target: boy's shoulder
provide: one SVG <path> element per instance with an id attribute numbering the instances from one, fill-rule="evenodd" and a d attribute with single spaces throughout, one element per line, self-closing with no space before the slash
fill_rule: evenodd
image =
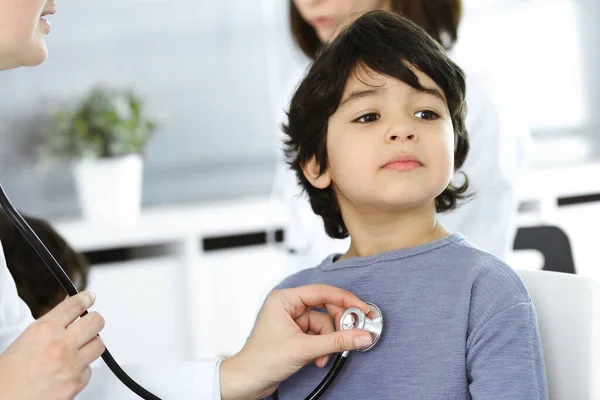
<path id="1" fill-rule="evenodd" d="M 513 307 L 524 304 L 531 305 L 531 299 L 523 281 L 513 268 L 495 256 L 478 248 L 467 241 L 456 242 L 456 246 L 460 246 L 457 255 L 462 258 L 465 266 L 465 277 L 467 286 L 470 290 L 470 327 L 476 326 Z"/>
<path id="2" fill-rule="evenodd" d="M 456 240 L 449 249 L 458 267 L 462 269 L 468 282 L 473 286 L 474 290 L 483 291 L 507 292 L 510 296 L 520 299 L 524 301 L 528 301 L 528 293 L 521 279 L 516 271 L 505 262 L 493 255 L 485 251 L 480 249 L 462 237 L 460 240 Z"/>
<path id="3" fill-rule="evenodd" d="M 455 242 L 454 249 L 456 256 L 465 267 L 472 278 L 475 282 L 486 281 L 494 282 L 498 284 L 502 283 L 511 287 L 518 291 L 523 291 L 526 295 L 525 289 L 519 276 L 515 270 L 505 262 L 494 255 L 478 248 L 467 240 L 463 239 Z"/>

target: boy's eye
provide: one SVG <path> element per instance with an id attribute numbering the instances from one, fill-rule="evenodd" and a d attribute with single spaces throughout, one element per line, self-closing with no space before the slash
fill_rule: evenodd
<path id="1" fill-rule="evenodd" d="M 425 120 L 433 120 L 439 118 L 439 115 L 433 111 L 429 110 L 421 110 L 423 111 L 419 111 L 414 115 L 418 118 Z"/>
<path id="2" fill-rule="evenodd" d="M 368 113 L 354 120 L 353 122 L 366 123 L 374 122 L 375 121 L 379 119 L 381 117 L 376 113 Z"/>

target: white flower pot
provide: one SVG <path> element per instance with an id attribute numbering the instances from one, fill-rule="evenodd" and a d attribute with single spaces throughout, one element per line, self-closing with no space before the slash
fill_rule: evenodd
<path id="1" fill-rule="evenodd" d="M 82 160 L 76 163 L 73 169 L 76 186 L 83 216 L 90 221 L 106 223 L 129 223 L 134 221 L 139 217 L 141 210 L 141 201 L 143 162 L 139 153 L 119 157 L 89 160 Z"/>

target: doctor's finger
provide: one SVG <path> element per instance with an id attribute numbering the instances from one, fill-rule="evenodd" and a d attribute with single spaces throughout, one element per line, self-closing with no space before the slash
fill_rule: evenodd
<path id="1" fill-rule="evenodd" d="M 78 362 L 81 368 L 84 369 L 99 358 L 103 354 L 105 350 L 105 346 L 103 342 L 99 336 L 96 336 L 80 348 L 78 355 Z"/>
<path id="2" fill-rule="evenodd" d="M 42 319 L 58 324 L 65 328 L 78 318 L 89 308 L 94 304 L 95 300 L 93 293 L 85 291 L 67 298 L 41 318 Z"/>
<path id="3" fill-rule="evenodd" d="M 293 318 L 300 316 L 305 309 L 322 305 L 332 305 L 345 308 L 356 307 L 368 313 L 368 306 L 353 294 L 345 290 L 332 286 L 321 284 L 317 284 L 282 290 L 279 294 L 283 296 L 291 307 L 289 311 Z"/>
<path id="4" fill-rule="evenodd" d="M 329 314 L 334 321 L 336 321 L 336 326 L 339 326 L 339 321 L 346 310 L 345 308 L 332 305 L 326 305 L 326 308 Z"/>
<path id="5" fill-rule="evenodd" d="M 331 317 L 327 314 L 314 310 L 307 310 L 305 313 L 295 320 L 296 323 L 301 330 L 306 333 L 310 331 L 315 334 L 321 334 L 330 333 L 335 331 L 335 327 Z"/>
<path id="6" fill-rule="evenodd" d="M 335 332 L 335 327 L 332 318 L 327 314 L 314 310 L 307 310 L 300 318 L 296 319 L 296 322 L 300 328 L 309 335 L 329 334 L 330 333 Z M 319 369 L 325 366 L 329 360 L 330 356 L 329 355 L 326 355 L 315 358 L 315 364 Z"/>
<path id="7" fill-rule="evenodd" d="M 67 333 L 69 340 L 75 347 L 79 349 L 95 337 L 105 327 L 105 319 L 97 312 L 91 312 L 81 318 L 67 328 Z"/>
<path id="8" fill-rule="evenodd" d="M 367 332 L 359 330 L 346 330 L 313 336 L 309 335 L 304 335 L 300 340 L 303 342 L 298 347 L 302 352 L 301 357 L 308 363 L 320 357 L 329 355 L 335 353 L 360 349 L 369 346 L 372 342 L 371 335 Z"/>

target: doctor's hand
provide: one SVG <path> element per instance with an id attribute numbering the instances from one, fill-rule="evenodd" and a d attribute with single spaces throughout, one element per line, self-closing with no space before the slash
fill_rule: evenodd
<path id="1" fill-rule="evenodd" d="M 310 285 L 297 288 L 274 291 L 267 298 L 251 335 L 242 350 L 231 358 L 223 361 L 220 372 L 221 394 L 223 400 L 238 399 L 261 399 L 273 393 L 279 384 L 314 360 L 319 368 L 325 366 L 331 354 L 368 347 L 372 341 L 370 334 L 364 331 L 354 330 L 336 331 L 332 317 L 337 321 L 346 308 L 356 307 L 368 313 L 368 306 L 351 293 L 338 288 L 325 285 Z M 313 308 L 327 308 L 330 315 L 311 309 Z"/>
<path id="2" fill-rule="evenodd" d="M 77 320 L 94 302 L 94 296 L 89 292 L 82 292 L 65 300 L 45 315 L 30 325 L 0 356 L 0 400 L 72 400 L 87 384 L 91 375 L 90 364 L 104 353 L 105 346 L 97 335 L 104 326 L 104 320 L 97 312 L 92 312 Z"/>

